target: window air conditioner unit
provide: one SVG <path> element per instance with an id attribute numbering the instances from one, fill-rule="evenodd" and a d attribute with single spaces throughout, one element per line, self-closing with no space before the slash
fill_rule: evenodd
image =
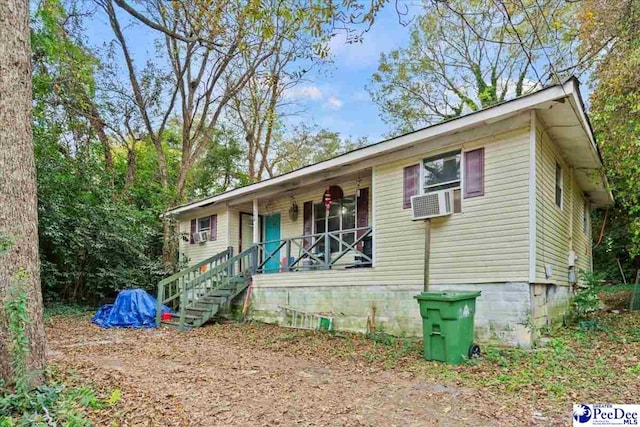
<path id="1" fill-rule="evenodd" d="M 453 211 L 453 189 L 446 189 L 448 190 L 443 190 L 431 192 L 411 197 L 411 202 L 412 220 L 420 220 L 450 215 Z"/>
<path id="2" fill-rule="evenodd" d="M 193 240 L 195 243 L 199 243 L 206 242 L 208 239 L 208 232 L 206 231 L 201 231 L 199 232 L 193 233 Z"/>

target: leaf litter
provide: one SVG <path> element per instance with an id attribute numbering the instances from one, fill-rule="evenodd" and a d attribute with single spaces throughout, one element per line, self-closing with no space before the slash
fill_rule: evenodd
<path id="1" fill-rule="evenodd" d="M 598 314 L 599 329 L 585 333 L 578 328 L 565 328 L 554 331 L 546 346 L 531 350 L 486 346 L 483 357 L 460 366 L 450 366 L 423 360 L 419 341 L 407 338 L 372 339 L 362 334 L 303 331 L 256 323 L 223 322 L 184 332 L 168 328 L 146 330 L 124 329 L 102 329 L 90 323 L 87 317 L 54 316 L 47 322 L 49 362 L 60 375 L 71 381 L 89 383 L 107 398 L 117 389 L 121 396 L 115 404 L 91 415 L 97 425 L 150 426 L 386 426 L 568 425 L 573 403 L 635 403 L 640 377 L 640 313 Z"/>

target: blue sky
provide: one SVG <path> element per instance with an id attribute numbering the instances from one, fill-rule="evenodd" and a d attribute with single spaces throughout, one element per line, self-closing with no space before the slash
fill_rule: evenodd
<path id="1" fill-rule="evenodd" d="M 309 76 L 309 81 L 303 84 L 295 90 L 297 101 L 307 108 L 297 120 L 306 120 L 326 129 L 339 132 L 343 137 L 367 137 L 370 143 L 380 140 L 391 129 L 379 118 L 379 109 L 372 101 L 365 87 L 369 82 L 372 74 L 376 71 L 380 54 L 407 45 L 409 38 L 409 27 L 401 25 L 398 21 L 398 15 L 393 5 L 388 5 L 380 13 L 371 29 L 364 36 L 363 43 L 347 44 L 343 35 L 338 35 L 331 41 L 330 46 L 334 62 L 324 69 Z"/>
<path id="2" fill-rule="evenodd" d="M 290 91 L 289 98 L 295 100 L 297 115 L 285 119 L 288 125 L 294 125 L 301 122 L 339 133 L 344 138 L 348 137 L 355 139 L 366 137 L 369 143 L 380 141 L 392 129 L 381 120 L 378 106 L 372 102 L 369 94 L 365 88 L 376 70 L 381 53 L 408 46 L 410 25 L 401 25 L 394 1 L 389 3 L 377 14 L 375 22 L 369 31 L 365 33 L 361 43 L 347 44 L 343 34 L 338 34 L 330 41 L 330 50 L 333 62 L 321 68 L 315 68 L 299 86 Z M 158 34 L 131 18 L 126 13 L 121 11 L 121 19 L 138 67 L 142 66 L 147 60 L 153 60 L 156 54 L 155 41 Z M 85 27 L 88 43 L 99 48 L 113 39 L 113 34 L 104 14 L 97 12 Z M 420 12 L 421 4 L 420 0 L 400 0 L 399 7 L 408 7 L 407 14 L 401 18 L 408 22 Z M 591 89 L 588 84 L 588 76 L 583 77 L 583 94 L 587 100 Z M 547 64 L 544 57 L 535 62 L 537 70 L 543 70 Z M 118 61 L 122 53 L 117 49 Z M 123 78 L 127 78 L 122 65 Z"/>
<path id="3" fill-rule="evenodd" d="M 343 34 L 336 35 L 329 44 L 334 62 L 320 69 L 316 69 L 309 73 L 306 81 L 296 88 L 291 95 L 299 106 L 300 113 L 287 120 L 292 124 L 303 122 L 316 125 L 327 130 L 339 132 L 341 136 L 355 138 L 366 137 L 370 143 L 379 141 L 391 129 L 380 119 L 378 107 L 371 100 L 365 88 L 377 66 L 380 54 L 407 45 L 409 37 L 409 27 L 400 25 L 395 7 L 391 3 L 380 11 L 373 26 L 364 36 L 362 43 L 347 44 Z M 154 37 L 157 35 L 137 23 L 133 23 L 123 12 L 121 18 L 122 22 L 130 21 L 124 30 L 130 40 L 136 40 L 130 46 L 138 66 L 155 56 Z M 104 15 L 98 12 L 86 24 L 85 31 L 89 44 L 98 48 L 103 47 L 113 39 L 113 34 Z M 122 53 L 118 50 L 119 58 Z"/>

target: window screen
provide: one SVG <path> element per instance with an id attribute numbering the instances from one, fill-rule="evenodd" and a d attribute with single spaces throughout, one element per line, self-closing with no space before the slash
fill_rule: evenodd
<path id="1" fill-rule="evenodd" d="M 460 187 L 460 165 L 461 155 L 460 151 L 456 151 L 425 159 L 423 160 L 424 174 L 424 186 L 425 192 L 427 192 Z"/>
<path id="2" fill-rule="evenodd" d="M 210 229 L 210 223 L 211 219 L 210 216 L 206 216 L 208 217 L 199 218 L 197 223 L 198 225 L 197 231 L 199 232 L 204 231 L 209 231 Z"/>

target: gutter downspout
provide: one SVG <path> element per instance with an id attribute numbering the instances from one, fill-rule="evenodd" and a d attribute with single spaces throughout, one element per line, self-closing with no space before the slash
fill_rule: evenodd
<path id="1" fill-rule="evenodd" d="M 577 282 L 576 262 L 577 256 L 574 250 L 574 168 L 570 167 L 570 192 L 568 193 L 569 197 L 569 237 L 568 244 L 569 248 L 568 255 L 568 281 L 570 286 L 574 286 Z"/>
<path id="2" fill-rule="evenodd" d="M 427 218 L 424 222 L 425 226 L 425 239 L 424 262 L 424 275 L 423 279 L 424 281 L 423 288 L 423 292 L 429 292 L 429 279 L 430 257 L 430 246 L 431 224 L 431 220 Z"/>

